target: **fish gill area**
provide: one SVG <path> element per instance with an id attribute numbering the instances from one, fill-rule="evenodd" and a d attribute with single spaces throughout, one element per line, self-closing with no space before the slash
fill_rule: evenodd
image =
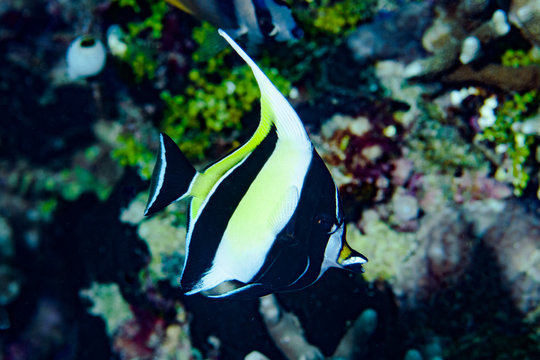
<path id="1" fill-rule="evenodd" d="M 347 222 L 347 242 L 369 259 L 362 275 L 331 269 L 316 283 L 303 290 L 248 300 L 210 299 L 198 294 L 186 297 L 178 285 L 185 258 L 187 205 L 179 201 L 152 217 L 143 216 L 161 131 L 168 134 L 199 170 L 249 140 L 260 120 L 259 90 L 250 69 L 218 41 L 217 28 L 161 0 L 1 0 L 0 5 L 0 360 L 145 359 L 273 359 L 395 359 L 418 360 L 453 359 L 540 359 L 540 3 L 536 0 L 260 0 L 287 6 L 303 36 L 293 40 L 251 43 L 245 37 L 238 40 L 293 106 L 338 186 Z"/>

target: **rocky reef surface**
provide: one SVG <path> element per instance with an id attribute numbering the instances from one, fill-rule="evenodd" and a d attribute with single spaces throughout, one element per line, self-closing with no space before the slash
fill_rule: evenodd
<path id="1" fill-rule="evenodd" d="M 199 168 L 241 145 L 258 126 L 259 91 L 249 69 L 215 41 L 217 29 L 159 0 L 4 0 L 0 6 L 0 359 L 529 359 L 540 358 L 540 3 L 536 0 L 462 0 L 458 1 L 354 0 L 285 1 L 304 35 L 298 40 L 247 45 L 249 51 L 280 90 L 290 99 L 338 185 L 347 216 L 349 244 L 370 258 L 361 276 L 330 269 L 315 285 L 301 291 L 242 301 L 209 299 L 200 295 L 184 296 L 177 284 L 185 256 L 186 204 L 180 202 L 149 218 L 142 217 L 160 131 L 168 133 Z"/>

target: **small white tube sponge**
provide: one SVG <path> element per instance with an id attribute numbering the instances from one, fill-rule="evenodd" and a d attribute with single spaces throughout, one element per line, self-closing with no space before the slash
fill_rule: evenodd
<path id="1" fill-rule="evenodd" d="M 104 67 L 106 59 L 106 51 L 102 42 L 91 36 L 85 35 L 76 38 L 70 45 L 67 51 L 66 57 L 67 65 L 67 73 L 70 79 L 74 80 L 84 78 L 98 74 Z"/>
<path id="2" fill-rule="evenodd" d="M 479 39 L 473 36 L 468 36 L 470 37 L 465 38 L 462 44 L 462 48 L 461 53 L 459 59 L 462 64 L 467 64 L 476 58 L 480 52 L 481 46 Z"/>

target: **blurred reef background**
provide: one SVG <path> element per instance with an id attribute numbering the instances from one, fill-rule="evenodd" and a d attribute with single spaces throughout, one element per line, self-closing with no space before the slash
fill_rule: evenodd
<path id="1" fill-rule="evenodd" d="M 233 52 L 216 42 L 216 29 L 159 0 L 1 0 L 0 9 L 0 359 L 342 359 L 540 359 L 540 4 L 539 0 L 285 0 L 304 36 L 296 41 L 248 44 L 248 51 L 295 107 L 340 189 L 347 216 L 349 244 L 370 258 L 363 276 L 329 270 L 318 283 L 304 290 L 247 301 L 213 300 L 197 295 L 185 297 L 177 287 L 185 250 L 186 205 L 180 202 L 151 218 L 142 218 L 160 130 L 170 135 L 194 163 L 201 167 L 229 152 L 250 137 L 259 122 L 259 91 L 250 70 Z M 67 50 L 94 50 L 96 64 L 70 58 Z"/>

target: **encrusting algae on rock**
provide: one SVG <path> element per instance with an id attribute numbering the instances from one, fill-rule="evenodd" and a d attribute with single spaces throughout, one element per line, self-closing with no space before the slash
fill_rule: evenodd
<path id="1" fill-rule="evenodd" d="M 93 283 L 91 287 L 80 291 L 80 296 L 90 301 L 92 304 L 91 308 L 88 310 L 92 315 L 101 317 L 104 321 L 106 326 L 107 332 L 111 337 L 116 333 L 121 326 L 134 317 L 129 305 L 123 297 L 117 284 L 113 283 L 105 284 Z"/>
<path id="2" fill-rule="evenodd" d="M 132 202 L 120 215 L 120 220 L 127 223 L 137 226 L 137 234 L 144 241 L 148 247 L 150 257 L 148 265 L 143 269 L 139 275 L 143 282 L 147 282 L 146 278 L 149 278 L 151 284 L 156 284 L 161 280 L 168 280 L 172 286 L 177 286 L 179 281 L 179 270 L 183 266 L 185 254 L 185 244 L 186 228 L 182 225 L 185 218 L 185 206 L 179 204 L 173 209 L 153 217 L 145 219 L 143 216 L 147 194 L 141 192 Z"/>

